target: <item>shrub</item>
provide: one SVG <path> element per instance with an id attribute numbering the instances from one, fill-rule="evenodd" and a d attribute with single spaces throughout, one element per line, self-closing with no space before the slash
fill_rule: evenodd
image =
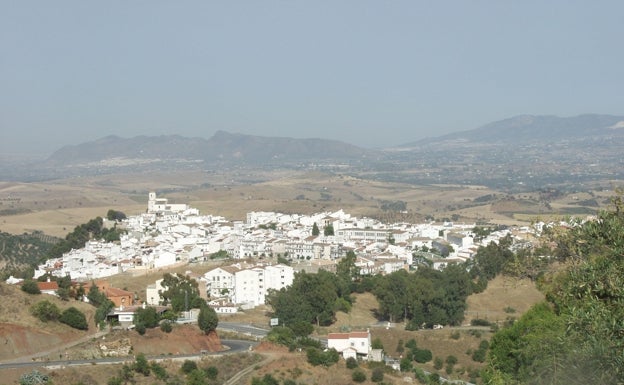
<path id="1" fill-rule="evenodd" d="M 218 375 L 218 368 L 214 366 L 210 366 L 204 369 L 206 376 L 210 379 L 216 379 Z"/>
<path id="2" fill-rule="evenodd" d="M 362 382 L 366 381 L 366 375 L 362 370 L 358 369 L 357 369 L 352 372 L 352 380 L 358 383 L 362 383 Z"/>
<path id="3" fill-rule="evenodd" d="M 294 344 L 295 335 L 293 331 L 289 327 L 281 326 L 276 326 L 271 329 L 268 334 L 267 337 L 268 340 L 275 343 L 287 346 Z"/>
<path id="4" fill-rule="evenodd" d="M 349 369 L 353 369 L 357 367 L 358 367 L 358 363 L 356 359 L 352 357 L 350 357 L 346 359 L 346 367 Z"/>
<path id="5" fill-rule="evenodd" d="M 170 333 L 171 332 L 173 328 L 170 321 L 165 320 L 167 321 L 163 321 L 160 325 L 160 328 L 163 332 L 168 333 Z"/>
<path id="6" fill-rule="evenodd" d="M 36 281 L 32 280 L 24 280 L 21 287 L 21 290 L 29 294 L 41 294 L 41 292 L 38 286 Z"/>
<path id="7" fill-rule="evenodd" d="M 30 309 L 31 314 L 36 317 L 40 320 L 44 322 L 57 320 L 60 317 L 61 313 L 58 307 L 53 303 L 47 300 L 43 300 L 33 305 Z"/>
<path id="8" fill-rule="evenodd" d="M 311 347 L 306 350 L 307 359 L 309 363 L 315 366 L 322 365 L 328 367 L 332 365 L 338 361 L 340 356 L 336 350 L 332 348 L 326 351 L 322 351 L 317 348 Z"/>
<path id="9" fill-rule="evenodd" d="M 252 380 L 252 385 L 279 385 L 279 384 L 278 380 L 274 378 L 271 374 L 265 374 L 261 379 L 254 377 Z"/>
<path id="10" fill-rule="evenodd" d="M 48 375 L 42 373 L 37 370 L 33 370 L 32 372 L 23 374 L 24 375 L 20 376 L 19 383 L 21 385 L 34 385 L 47 384 L 49 383 L 49 379 Z"/>
<path id="11" fill-rule="evenodd" d="M 166 369 L 163 366 L 156 362 L 152 362 L 151 365 L 151 370 L 159 380 L 165 380 L 168 376 Z"/>
<path id="12" fill-rule="evenodd" d="M 197 365 L 196 362 L 189 360 L 185 360 L 182 365 L 180 370 L 184 373 L 187 374 L 188 374 L 197 369 Z"/>
<path id="13" fill-rule="evenodd" d="M 159 316 L 155 308 L 150 306 L 151 307 L 141 308 L 137 309 L 135 313 L 135 322 L 141 323 L 147 328 L 155 328 L 158 324 L 159 320 Z"/>
<path id="14" fill-rule="evenodd" d="M 424 363 L 428 362 L 432 360 L 432 353 L 430 350 L 426 349 L 416 349 L 414 352 L 414 360 L 419 363 Z"/>
<path id="15" fill-rule="evenodd" d="M 472 360 L 478 362 L 484 362 L 486 357 L 486 350 L 482 349 L 478 349 L 474 351 L 472 355 Z"/>
<path id="16" fill-rule="evenodd" d="M 216 329 L 218 325 L 218 317 L 215 310 L 211 307 L 206 305 L 202 305 L 198 317 L 198 325 L 201 330 L 206 334 L 208 334 Z"/>
<path id="17" fill-rule="evenodd" d="M 298 346 L 303 347 L 315 347 L 320 349 L 323 347 L 320 341 L 309 337 L 304 337 L 300 338 L 296 341 Z"/>
<path id="18" fill-rule="evenodd" d="M 380 367 L 377 367 L 373 369 L 371 376 L 371 381 L 375 382 L 379 382 L 383 381 L 384 377 L 384 369 Z"/>
<path id="19" fill-rule="evenodd" d="M 439 374 L 435 373 L 431 373 L 429 376 L 429 383 L 432 384 L 440 384 L 440 378 Z"/>
<path id="20" fill-rule="evenodd" d="M 484 319 L 472 319 L 470 323 L 472 327 L 473 326 L 490 326 L 491 324 L 490 322 Z"/>
<path id="21" fill-rule="evenodd" d="M 139 353 L 136 357 L 135 362 L 133 366 L 133 370 L 138 373 L 142 374 L 145 376 L 149 376 L 150 374 L 150 367 L 148 362 L 144 354 L 143 353 Z"/>
<path id="22" fill-rule="evenodd" d="M 114 376 L 110 378 L 109 378 L 107 382 L 107 385 L 121 385 L 123 384 L 123 380 L 120 377 Z"/>
<path id="23" fill-rule="evenodd" d="M 56 291 L 57 295 L 61 300 L 68 301 L 70 297 L 71 292 L 69 288 L 65 288 L 61 287 Z"/>
<path id="24" fill-rule="evenodd" d="M 454 356 L 454 355 L 451 355 L 447 356 L 445 361 L 446 363 L 451 365 L 455 365 L 458 361 L 457 357 Z"/>
<path id="25" fill-rule="evenodd" d="M 135 329 L 140 335 L 144 335 L 146 333 L 146 329 L 145 325 L 141 323 L 137 323 L 136 325 L 135 323 Z"/>
<path id="26" fill-rule="evenodd" d="M 434 367 L 436 370 L 440 370 L 443 366 L 443 360 L 439 357 L 435 357 L 434 362 Z"/>
<path id="27" fill-rule="evenodd" d="M 88 324 L 85 315 L 81 311 L 74 307 L 71 307 L 62 312 L 59 321 L 70 326 L 70 327 L 81 330 L 88 330 Z"/>
<path id="28" fill-rule="evenodd" d="M 313 325 L 309 322 L 298 320 L 293 323 L 290 327 L 290 328 L 296 336 L 302 337 L 310 335 L 313 331 L 314 330 Z"/>
<path id="29" fill-rule="evenodd" d="M 459 331 L 455 331 L 451 333 L 451 338 L 455 340 L 458 340 L 460 337 L 460 333 Z"/>
<path id="30" fill-rule="evenodd" d="M 412 360 L 406 357 L 405 357 L 401 359 L 400 364 L 400 371 L 402 372 L 406 372 L 411 371 L 413 367 Z"/>
<path id="31" fill-rule="evenodd" d="M 423 384 L 426 383 L 427 379 L 427 376 L 423 370 L 424 369 L 419 368 L 415 368 L 414 371 L 415 378 L 421 383 Z"/>

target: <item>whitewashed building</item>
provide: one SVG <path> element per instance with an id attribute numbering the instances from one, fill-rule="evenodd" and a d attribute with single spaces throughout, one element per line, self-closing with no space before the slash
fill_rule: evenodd
<path id="1" fill-rule="evenodd" d="M 361 332 L 339 333 L 328 333 L 328 348 L 334 348 L 337 352 L 342 353 L 344 359 L 351 357 L 355 358 L 358 356 L 367 359 L 371 351 L 371 338 L 370 331 Z"/>

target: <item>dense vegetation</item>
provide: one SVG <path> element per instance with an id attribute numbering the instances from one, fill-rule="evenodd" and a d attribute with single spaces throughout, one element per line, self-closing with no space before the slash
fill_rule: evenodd
<path id="1" fill-rule="evenodd" d="M 0 232 L 0 261 L 4 261 L 6 264 L 0 271 L 0 279 L 4 281 L 11 275 L 22 278 L 30 278 L 33 274 L 33 267 L 50 252 L 55 242 L 59 239 L 45 235 L 41 232 L 26 233 L 19 235 L 14 235 L 3 232 Z"/>
<path id="2" fill-rule="evenodd" d="M 479 249 L 476 256 L 469 264 L 450 265 L 441 272 L 425 265 L 412 272 L 402 270 L 387 275 L 361 276 L 355 264 L 355 254 L 350 252 L 338 262 L 336 274 L 321 270 L 316 274 L 296 273 L 292 286 L 268 294 L 267 302 L 272 308 L 281 325 L 285 325 L 293 331 L 296 336 L 305 336 L 313 331 L 312 325 L 327 326 L 334 322 L 336 311 L 348 312 L 351 308 L 353 300 L 351 293 L 369 291 L 375 295 L 379 303 L 377 314 L 380 319 L 393 322 L 406 321 L 406 329 L 413 330 L 438 324 L 445 325 L 458 325 L 463 320 L 467 297 L 473 293 L 482 291 L 487 285 L 487 281 L 504 271 L 522 276 L 526 268 L 526 262 L 519 262 L 517 255 L 509 250 L 513 240 L 509 237 Z M 531 252 L 523 252 L 522 261 L 533 259 Z"/>
<path id="3" fill-rule="evenodd" d="M 85 315 L 81 311 L 74 307 L 70 307 L 61 312 L 61 310 L 53 303 L 48 300 L 43 300 L 36 303 L 30 307 L 31 314 L 43 322 L 49 322 L 58 321 L 80 330 L 88 330 L 88 324 Z"/>
<path id="4" fill-rule="evenodd" d="M 218 317 L 216 311 L 211 307 L 204 303 L 203 303 L 200 309 L 198 317 L 198 325 L 201 330 L 206 334 L 208 334 L 216 329 L 218 325 Z"/>
<path id="5" fill-rule="evenodd" d="M 465 301 L 468 295 L 472 293 L 472 282 L 464 267 L 457 265 L 451 265 L 441 272 L 424 266 L 411 274 L 403 270 L 390 274 L 376 277 L 373 291 L 379 302 L 378 312 L 382 319 L 387 319 L 393 322 L 408 320 L 407 328 L 414 331 L 422 326 L 432 327 L 434 324 L 453 325 L 459 324 L 463 319 L 465 307 Z"/>
<path id="6" fill-rule="evenodd" d="M 47 252 L 46 258 L 56 258 L 60 257 L 65 253 L 75 249 L 83 248 L 86 242 L 92 239 L 101 239 L 107 242 L 116 241 L 120 239 L 120 234 L 123 232 L 115 227 L 111 228 L 104 227 L 104 223 L 102 217 L 97 217 L 84 224 L 75 227 L 73 231 L 67 235 L 64 239 L 54 245 L 48 253 Z"/>
<path id="7" fill-rule="evenodd" d="M 87 241 L 93 239 L 101 239 L 108 242 L 119 240 L 122 231 L 115 227 L 105 229 L 102 217 L 97 217 L 84 224 L 75 227 L 73 231 L 67 234 L 63 240 L 50 236 L 38 231 L 16 235 L 0 232 L 0 262 L 5 260 L 6 264 L 0 271 L 0 279 L 5 280 L 11 275 L 21 278 L 29 278 L 33 276 L 33 272 L 38 264 L 48 259 L 61 257 L 65 253 L 73 249 L 82 249 Z M 109 220 L 119 221 L 126 218 L 125 213 L 115 210 L 109 210 L 107 216 Z"/>
<path id="8" fill-rule="evenodd" d="M 346 312 L 350 310 L 352 302 L 353 280 L 358 274 L 355 264 L 355 254 L 351 252 L 338 263 L 336 274 L 321 270 L 316 274 L 309 274 L 304 272 L 296 273 L 292 285 L 277 291 L 271 291 L 267 297 L 267 303 L 271 305 L 274 310 L 274 316 L 278 318 L 281 325 L 287 325 L 298 335 L 309 335 L 312 331 L 311 323 L 321 327 L 334 323 L 336 311 L 341 310 Z"/>
<path id="9" fill-rule="evenodd" d="M 171 305 L 173 311 L 176 313 L 187 310 L 191 308 L 200 308 L 205 302 L 200 296 L 197 281 L 189 277 L 176 274 L 165 273 L 163 276 L 163 281 L 161 285 L 166 288 L 161 294 L 163 301 L 162 305 Z"/>
<path id="10" fill-rule="evenodd" d="M 72 327 L 81 330 L 88 330 L 88 324 L 85 315 L 81 311 L 74 307 L 69 307 L 61 313 L 60 318 L 59 316 L 59 321 Z"/>
<path id="11" fill-rule="evenodd" d="M 564 270 L 545 277 L 540 281 L 548 301 L 536 305 L 511 326 L 500 331 L 493 337 L 488 358 L 488 369 L 484 375 L 485 382 L 493 384 L 539 384 L 552 383 L 583 384 L 587 383 L 618 384 L 624 381 L 624 206 L 620 195 L 614 199 L 614 209 L 602 213 L 594 220 L 575 224 L 561 233 L 552 233 L 552 238 L 557 246 L 555 250 L 558 261 L 564 265 Z"/>

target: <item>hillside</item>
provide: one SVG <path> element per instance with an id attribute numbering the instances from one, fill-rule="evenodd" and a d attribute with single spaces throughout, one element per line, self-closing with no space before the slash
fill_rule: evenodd
<path id="1" fill-rule="evenodd" d="M 624 116 L 588 114 L 571 117 L 560 117 L 548 115 L 537 116 L 531 115 L 522 115 L 490 123 L 471 130 L 463 131 L 409 143 L 398 147 L 411 147 L 446 142 L 466 143 L 467 142 L 491 144 L 515 144 L 538 143 L 568 140 L 575 140 L 580 138 L 615 137 L 624 138 Z"/>
<path id="2" fill-rule="evenodd" d="M 192 164 L 198 162 L 225 164 L 280 164 L 284 162 L 343 160 L 356 160 L 365 156 L 369 151 L 339 141 L 320 139 L 299 139 L 283 137 L 265 137 L 231 133 L 218 130 L 210 139 L 198 138 L 189 138 L 173 135 L 152 137 L 142 136 L 127 138 L 110 136 L 94 141 L 61 148 L 51 155 L 46 161 L 50 164 L 64 166 L 73 165 L 112 166 L 145 165 L 157 163 L 170 162 L 178 163 L 181 167 L 186 163 Z"/>
<path id="3" fill-rule="evenodd" d="M 18 235 L 11 234 L 0 231 L 0 279 L 6 279 L 6 275 L 32 265 L 41 260 L 57 240 L 56 238 L 46 235 L 39 231 L 31 233 L 25 233 Z"/>
<path id="4" fill-rule="evenodd" d="M 18 357 L 31 355 L 48 351 L 52 352 L 73 341 L 77 341 L 94 335 L 96 330 L 93 320 L 95 308 L 88 304 L 74 301 L 66 302 L 62 301 L 56 297 L 46 294 L 32 295 L 25 293 L 17 286 L 0 283 L 0 326 L 0 341 L 4 341 L 3 347 L 0 351 L 0 360 L 14 359 Z M 89 331 L 80 331 L 58 322 L 50 322 L 44 323 L 31 315 L 29 310 L 31 306 L 42 300 L 47 300 L 57 305 L 61 311 L 71 306 L 75 307 L 85 314 L 89 325 Z"/>

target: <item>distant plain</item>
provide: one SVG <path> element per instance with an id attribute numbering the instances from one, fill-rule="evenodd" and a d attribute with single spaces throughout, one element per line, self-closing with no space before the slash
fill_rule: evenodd
<path id="1" fill-rule="evenodd" d="M 607 207 L 614 192 L 607 190 L 559 194 L 553 196 L 540 192 L 510 194 L 480 186 L 436 185 L 416 185 L 370 180 L 335 173 L 283 170 L 249 172 L 242 175 L 192 172 L 128 174 L 115 174 L 32 183 L 0 182 L 0 231 L 17 234 L 38 230 L 52 236 L 63 237 L 75 227 L 97 216 L 104 217 L 109 209 L 119 210 L 129 215 L 136 215 L 145 211 L 147 206 L 147 192 L 153 191 L 175 203 L 185 203 L 200 210 L 201 214 L 222 216 L 229 220 L 244 220 L 247 213 L 253 211 L 270 211 L 305 214 L 342 209 L 351 215 L 372 217 L 387 222 L 423 222 L 427 219 L 448 220 L 470 223 L 493 223 L 509 225 L 528 224 L 533 221 L 562 218 L 577 213 L 583 215 L 595 213 L 597 209 Z M 382 210 L 383 202 L 403 201 L 407 209 L 401 212 Z"/>

